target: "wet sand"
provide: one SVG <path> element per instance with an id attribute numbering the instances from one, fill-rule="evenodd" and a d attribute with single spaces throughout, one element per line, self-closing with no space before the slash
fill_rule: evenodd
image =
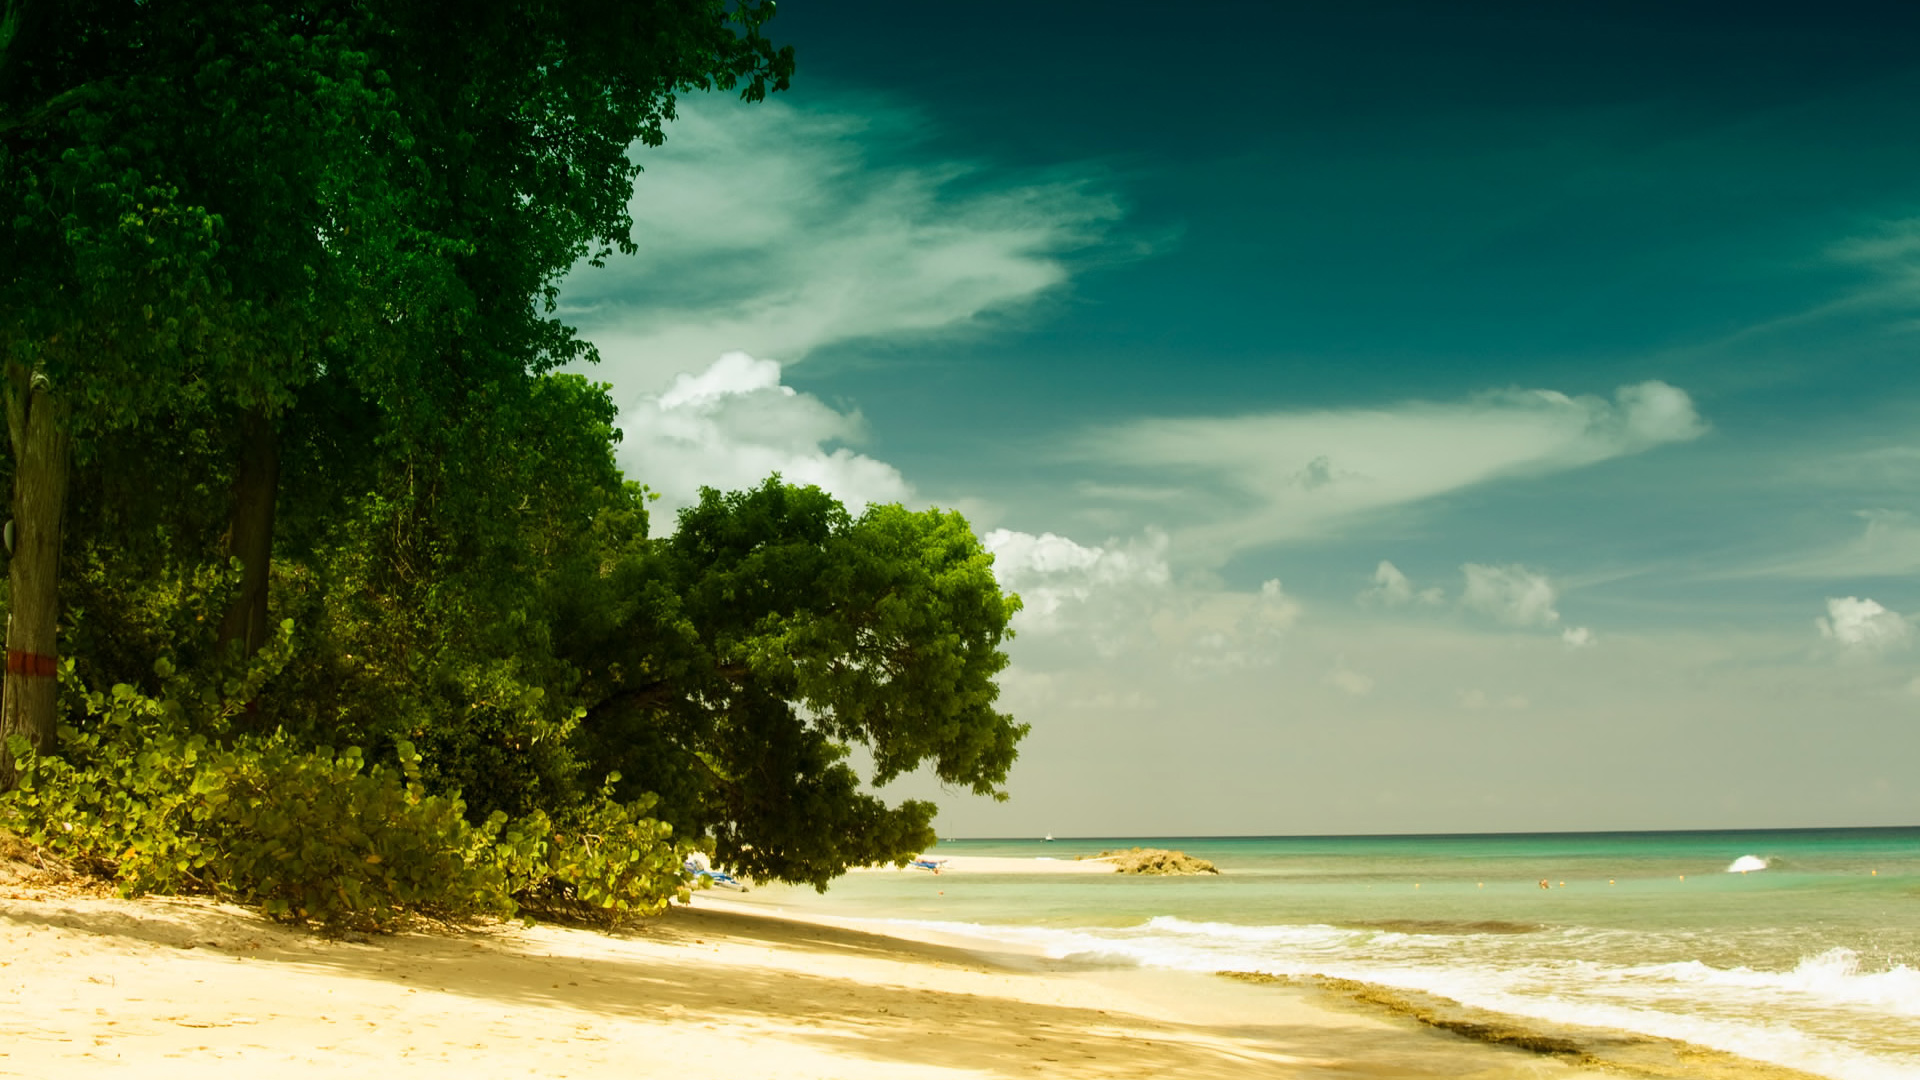
<path id="1" fill-rule="evenodd" d="M 238 908 L 199 900 L 125 900 L 14 887 L 0 890 L 0 1075 L 36 1077 L 449 1076 L 846 1078 L 1071 1077 L 1554 1078 L 1616 1076 L 1522 1049 L 1465 1039 L 1400 1015 L 1346 1008 L 1316 988 L 1250 985 L 1208 975 L 1130 970 L 1073 970 L 1032 955 L 975 951 L 947 943 L 874 936 L 820 918 L 793 919 L 709 895 L 634 932 L 613 936 L 564 927 L 504 925 L 342 940 L 281 927 Z"/>

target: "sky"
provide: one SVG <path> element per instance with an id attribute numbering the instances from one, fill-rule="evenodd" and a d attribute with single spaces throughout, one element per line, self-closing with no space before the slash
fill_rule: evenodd
<path id="1" fill-rule="evenodd" d="M 1920 92 L 1919 14 L 1895 5 L 1512 4 L 1407 2 L 1050 5 L 791 0 L 769 28 L 798 52 L 793 89 L 751 106 L 723 94 L 687 96 L 662 148 L 645 150 L 632 207 L 640 253 L 568 276 L 561 312 L 597 345 L 621 415 L 623 469 L 658 492 L 660 527 L 704 485 L 740 489 L 776 471 L 844 499 L 960 509 L 993 552 L 1003 585 L 1023 596 L 1000 701 L 1031 728 L 1001 804 L 909 777 L 886 793 L 936 798 L 942 836 L 1160 836 L 1920 825 L 1920 140 L 1912 136 Z"/>

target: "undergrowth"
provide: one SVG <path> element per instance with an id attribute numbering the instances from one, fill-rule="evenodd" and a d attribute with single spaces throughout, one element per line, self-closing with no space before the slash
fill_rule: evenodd
<path id="1" fill-rule="evenodd" d="M 657 913 L 688 888 L 681 866 L 690 845 L 673 841 L 670 825 L 650 817 L 652 796 L 621 804 L 611 796 L 616 775 L 592 798 L 557 820 L 541 810 L 516 819 L 497 811 L 478 826 L 468 821 L 459 793 L 430 794 L 421 783 L 421 757 L 409 742 L 396 743 L 397 767 L 368 762 L 361 748 L 302 747 L 284 733 L 234 733 L 231 723 L 288 655 L 289 625 L 274 646 L 220 683 L 190 684 L 162 665 L 166 692 L 151 697 L 127 685 L 78 693 L 85 723 L 59 728 L 57 748 L 37 754 L 19 735 L 8 741 L 19 770 L 16 788 L 0 795 L 0 830 L 8 830 L 84 871 L 113 882 L 123 895 L 197 893 L 248 904 L 281 921 L 357 930 L 391 930 L 414 915 L 446 919 L 548 915 L 606 926 Z"/>

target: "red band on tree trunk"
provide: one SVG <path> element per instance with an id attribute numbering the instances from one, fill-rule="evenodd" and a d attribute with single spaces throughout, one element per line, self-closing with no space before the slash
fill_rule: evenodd
<path id="1" fill-rule="evenodd" d="M 6 670 L 8 675 L 21 675 L 29 677 L 52 678 L 57 675 L 57 659 L 53 656 L 19 650 L 8 650 Z"/>

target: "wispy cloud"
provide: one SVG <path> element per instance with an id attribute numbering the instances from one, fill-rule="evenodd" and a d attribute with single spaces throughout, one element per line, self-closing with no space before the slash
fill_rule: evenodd
<path id="1" fill-rule="evenodd" d="M 998 169 L 985 162 L 943 159 L 925 148 L 926 117 L 879 97 L 849 98 L 823 105 L 771 100 L 750 107 L 718 95 L 685 100 L 663 148 L 639 152 L 646 168 L 631 204 L 639 255 L 613 258 L 604 268 L 578 268 L 565 284 L 564 312 L 603 352 L 599 375 L 626 392 L 659 390 L 675 373 L 697 370 L 723 352 L 738 350 L 791 363 L 832 342 L 956 327 L 983 313 L 1015 306 L 1061 286 L 1070 276 L 1069 258 L 1103 245 L 1124 209 L 1093 168 L 1059 170 L 1042 175 Z"/>
<path id="2" fill-rule="evenodd" d="M 1909 512 L 1881 508 L 1858 511 L 1857 515 L 1864 523 L 1856 535 L 1837 542 L 1828 543 L 1788 556 L 1761 560 L 1728 568 L 1713 576 L 1724 578 L 1777 578 L 1841 581 L 1910 575 L 1920 571 L 1920 522 Z"/>
<path id="3" fill-rule="evenodd" d="M 1266 413 L 1226 417 L 1145 419 L 1092 432 L 1071 446 L 1074 458 L 1125 468 L 1142 487 L 1162 489 L 1177 481 L 1178 496 L 1161 500 L 1170 520 L 1188 522 L 1175 532 L 1176 543 L 1193 557 L 1219 562 L 1239 551 L 1336 531 L 1363 516 L 1497 479 L 1564 471 L 1700 436 L 1707 428 L 1686 391 L 1652 380 L 1620 388 L 1610 400 L 1540 389 L 1495 392 L 1457 403 L 1412 402 L 1386 408 Z"/>
<path id="4" fill-rule="evenodd" d="M 1920 306 L 1920 216 L 1885 220 L 1873 231 L 1850 237 L 1832 246 L 1828 252 L 1835 261 L 1865 269 L 1873 275 L 1873 281 L 1850 298 L 1857 305 L 1888 304 L 1907 307 Z"/>

